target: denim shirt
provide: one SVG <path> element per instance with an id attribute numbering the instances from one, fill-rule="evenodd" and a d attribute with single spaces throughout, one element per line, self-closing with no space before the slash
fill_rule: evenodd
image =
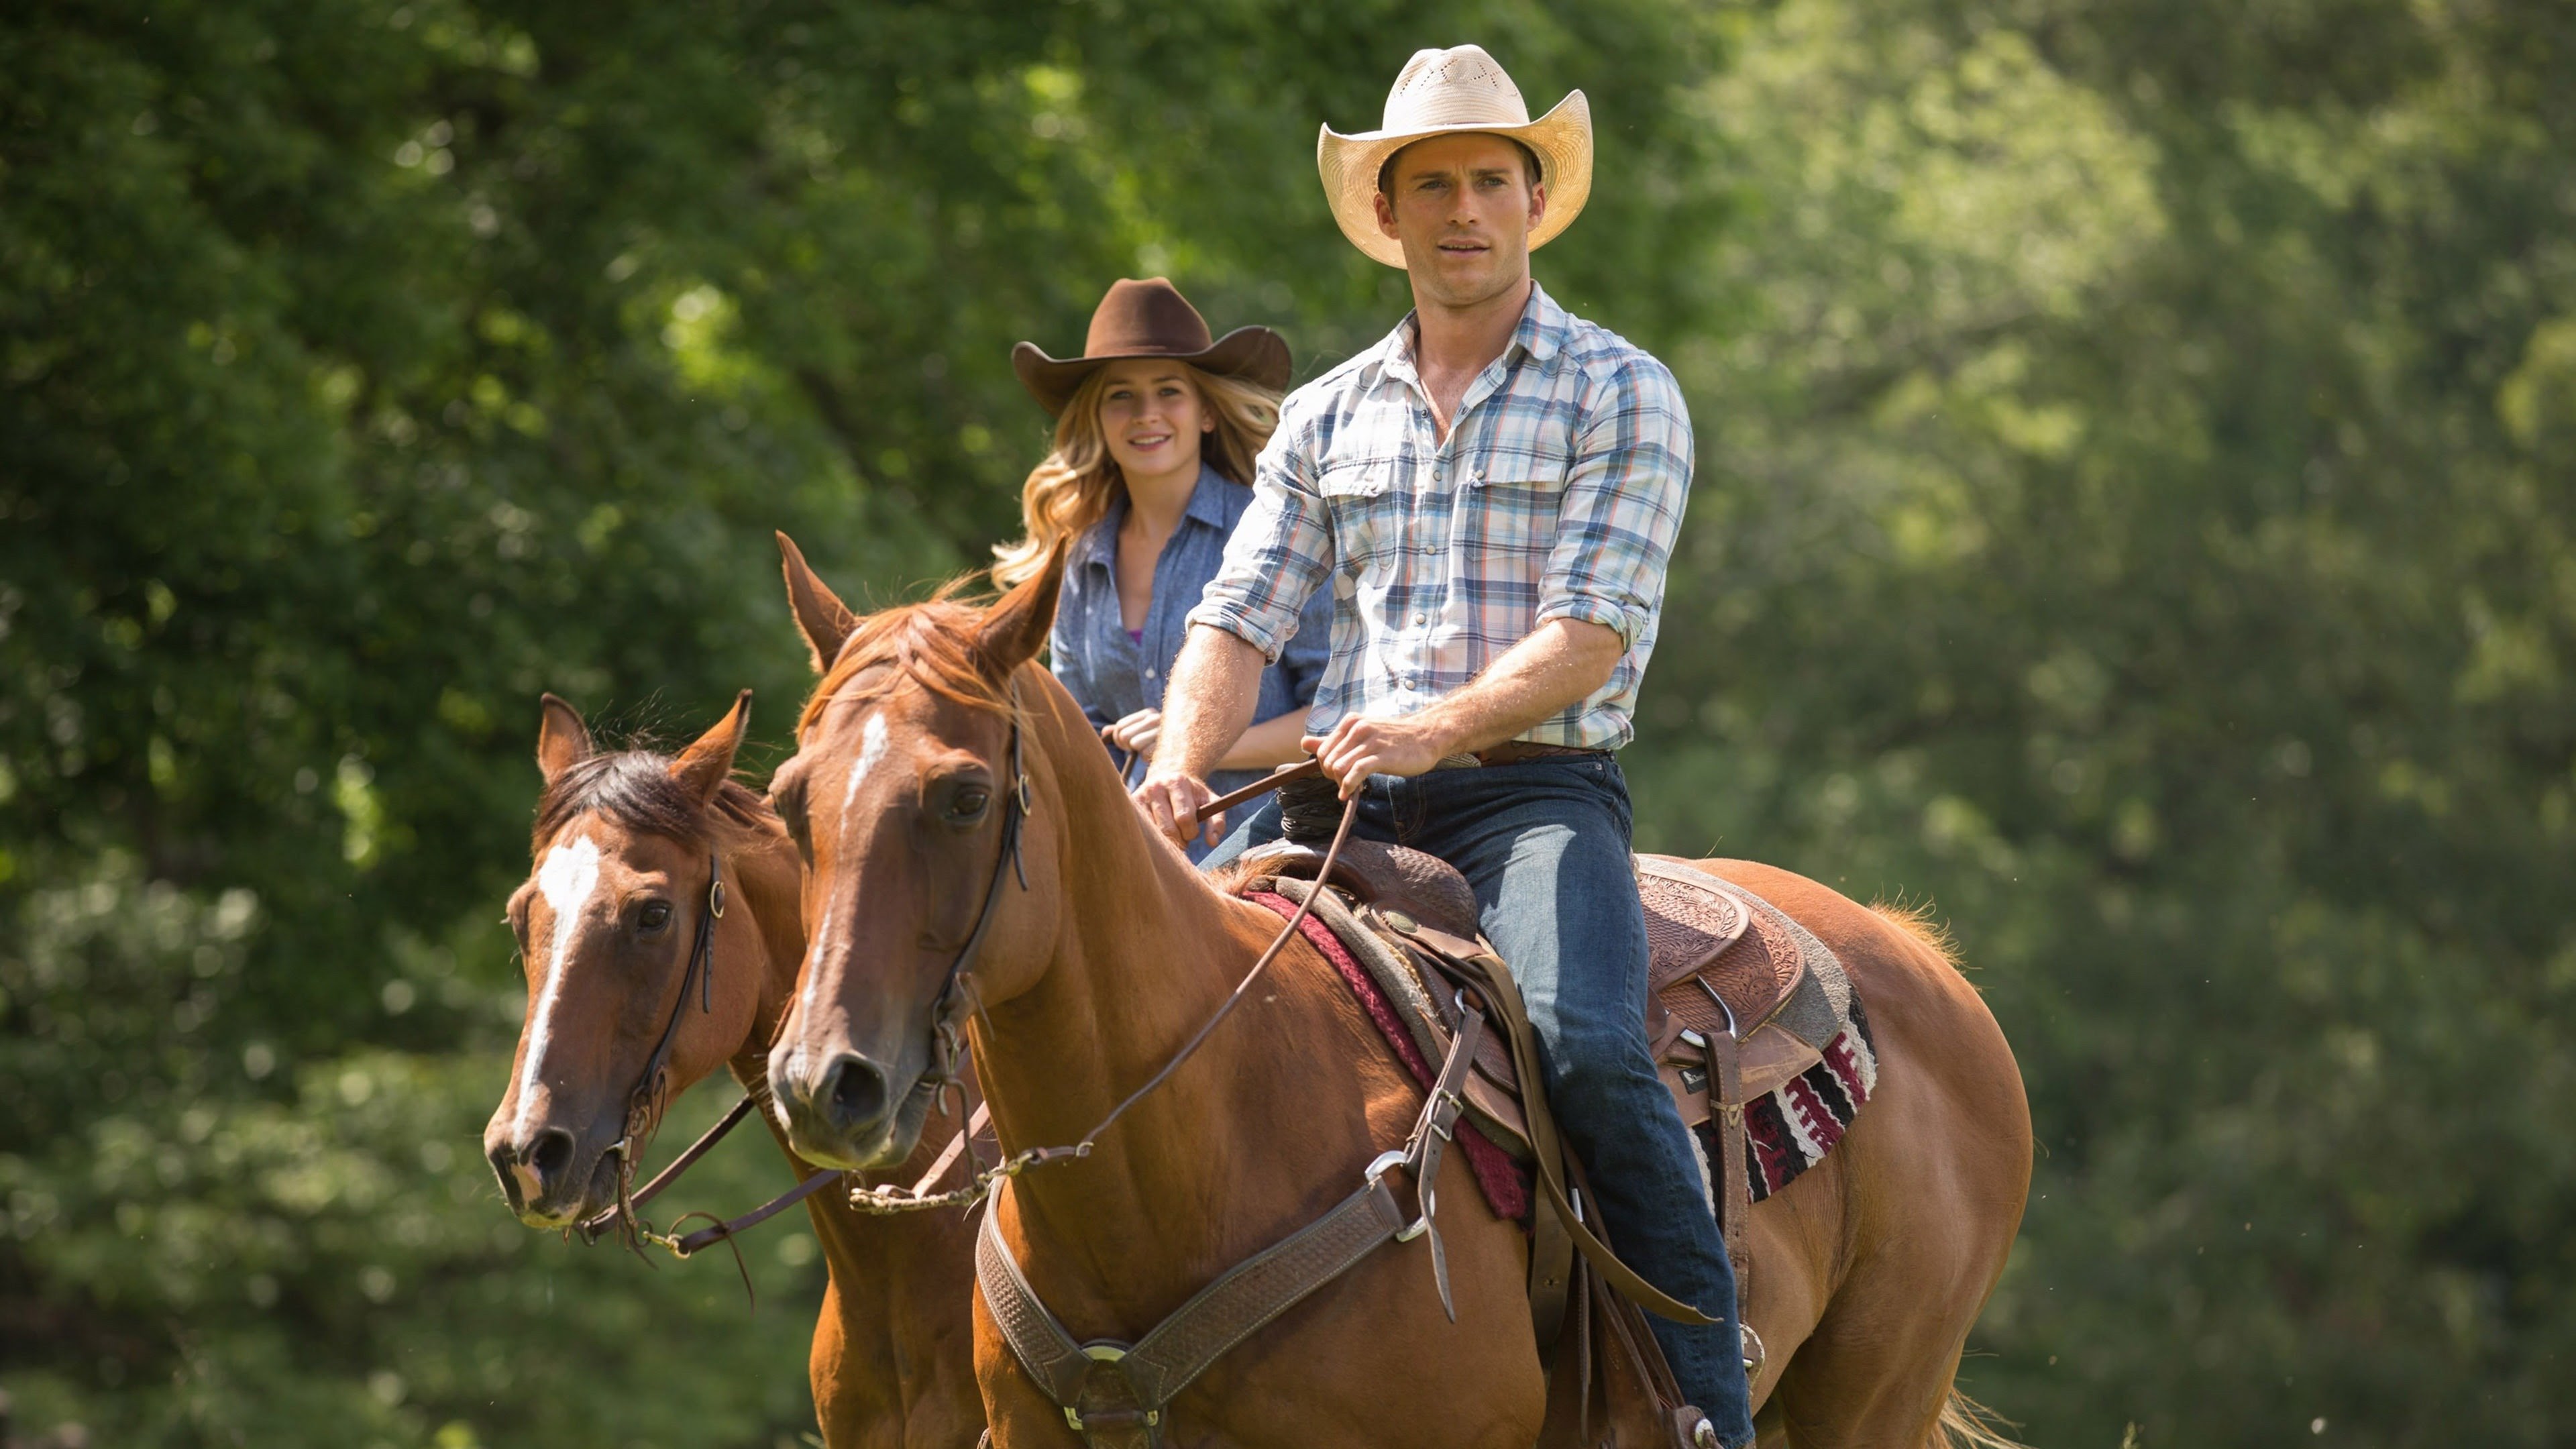
<path id="1" fill-rule="evenodd" d="M 1116 583 L 1118 534 L 1130 508 L 1122 489 L 1105 517 L 1071 546 L 1050 645 L 1052 669 L 1098 730 L 1142 708 L 1162 709 L 1168 676 L 1184 639 L 1186 616 L 1218 569 L 1228 539 L 1254 495 L 1204 465 L 1182 520 L 1160 552 L 1141 640 L 1131 640 L 1123 623 Z M 1292 638 L 1261 674 L 1254 723 L 1309 708 L 1327 660 L 1334 604 L 1331 590 L 1317 590 L 1299 617 Z M 1208 784 L 1220 793 L 1251 783 L 1266 771 L 1212 772 Z M 1145 761 L 1126 761 L 1129 787 L 1142 783 Z"/>

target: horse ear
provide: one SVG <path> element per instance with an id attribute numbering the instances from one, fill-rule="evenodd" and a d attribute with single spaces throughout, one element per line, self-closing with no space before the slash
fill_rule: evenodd
<path id="1" fill-rule="evenodd" d="M 1012 588 L 986 612 L 977 632 L 976 649 L 979 665 L 994 684 L 1004 683 L 1018 666 L 1034 659 L 1045 645 L 1053 626 L 1069 544 L 1069 539 L 1057 541 L 1039 572 Z"/>
<path id="2" fill-rule="evenodd" d="M 753 690 L 743 689 L 728 714 L 686 749 L 669 767 L 671 776 L 703 807 L 712 801 L 725 780 L 731 776 L 734 761 L 745 734 Z"/>
<path id="3" fill-rule="evenodd" d="M 595 753 L 591 737 L 578 711 L 560 697 L 548 692 L 541 696 L 542 720 L 536 756 L 544 780 L 550 784 L 565 770 Z"/>
<path id="4" fill-rule="evenodd" d="M 808 565 L 797 545 L 783 531 L 775 534 L 782 556 L 784 577 L 792 611 L 812 653 L 816 673 L 828 672 L 842 645 L 857 627 L 857 618 L 821 580 Z"/>

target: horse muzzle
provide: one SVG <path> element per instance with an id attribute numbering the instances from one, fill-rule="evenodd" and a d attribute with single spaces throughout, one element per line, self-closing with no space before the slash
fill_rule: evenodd
<path id="1" fill-rule="evenodd" d="M 603 1151 L 583 1152 L 580 1138 L 561 1126 L 545 1126 L 524 1134 L 522 1140 L 503 1138 L 486 1139 L 486 1155 L 512 1213 L 531 1228 L 552 1229 L 568 1226 L 593 1212 L 607 1195 L 606 1180 L 611 1165 Z"/>
<path id="2" fill-rule="evenodd" d="M 783 1047 L 772 1059 L 770 1079 L 779 1119 L 795 1154 L 819 1166 L 851 1171 L 895 1165 L 908 1156 L 919 1131 L 919 1114 L 902 1111 L 913 1093 L 896 1089 L 887 1068 L 860 1053 L 846 1050 L 802 1061 Z"/>

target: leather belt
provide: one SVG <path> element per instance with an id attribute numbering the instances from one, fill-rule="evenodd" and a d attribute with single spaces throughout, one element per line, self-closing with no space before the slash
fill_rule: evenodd
<path id="1" fill-rule="evenodd" d="M 1569 746 L 1514 740 L 1487 749 L 1445 757 L 1434 769 L 1444 769 L 1507 765 L 1542 759 L 1581 757 L 1609 758 L 1612 752 L 1606 749 Z"/>

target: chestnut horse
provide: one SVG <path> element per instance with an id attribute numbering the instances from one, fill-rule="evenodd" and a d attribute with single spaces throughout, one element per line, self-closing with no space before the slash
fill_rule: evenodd
<path id="1" fill-rule="evenodd" d="M 762 1058 L 793 991 L 804 954 L 798 853 L 762 799 L 729 777 L 748 716 L 748 691 L 728 715 L 675 759 L 640 751 L 599 753 L 572 707 L 547 695 L 537 754 L 546 783 L 534 839 L 535 872 L 509 902 L 526 967 L 530 1003 L 509 1088 L 485 1131 L 485 1147 L 512 1210 L 532 1228 L 566 1228 L 615 1205 L 619 1165 L 610 1148 L 622 1134 L 630 1099 L 668 1028 L 671 1042 L 640 1139 L 658 1124 L 661 1105 L 722 1066 L 758 1095 Z M 970 1373 L 971 1228 L 954 1213 L 871 1219 L 854 1212 L 843 1193 L 827 1186 L 805 1200 L 830 1276 L 809 1359 L 813 1394 L 825 1442 L 832 1446 L 973 1446 L 983 1426 L 982 1406 Z M 711 857 L 727 889 L 697 985 L 688 966 L 708 899 Z M 910 1170 L 925 1170 L 943 1141 L 931 1141 Z M 800 1177 L 819 1171 L 789 1156 Z"/>
<path id="2" fill-rule="evenodd" d="M 917 1143 L 950 965 L 974 945 L 962 990 L 976 1066 L 1005 1151 L 1073 1142 L 1173 1057 L 1282 927 L 1271 911 L 1221 894 L 1143 822 L 1076 704 L 1033 660 L 1047 633 L 1058 579 L 1049 570 L 983 610 L 942 600 L 855 619 L 786 544 L 790 602 L 824 672 L 771 793 L 808 853 L 808 911 L 831 913 L 770 1063 L 770 1080 L 797 1153 L 854 1169 L 901 1161 Z M 1920 930 L 1783 871 L 1722 860 L 1704 866 L 1773 900 L 1836 950 L 1868 1006 L 1881 1067 L 1876 1094 L 1832 1155 L 1755 1209 L 1748 1317 L 1770 1349 L 1754 1388 L 1765 1442 L 1846 1447 L 1975 1443 L 1985 1434 L 1952 1385 L 1967 1333 L 2004 1264 L 2028 1188 L 2032 1138 L 2017 1067 L 1992 1017 L 1943 952 Z M 1120 1119 L 1087 1156 L 1032 1166 L 993 1197 L 998 1231 L 1037 1295 L 1077 1340 L 1139 1337 L 1224 1271 L 1302 1228 L 1353 1190 L 1373 1157 L 1401 1143 L 1424 1097 L 1337 977 L 1299 938 L 1194 1057 Z M 1524 1233 L 1486 1210 L 1461 1154 L 1450 1154 L 1437 1187 L 1457 1321 L 1445 1319 L 1422 1240 L 1385 1245 L 1229 1351 L 1171 1402 L 1164 1431 L 1179 1443 L 1530 1445 L 1545 1421 L 1545 1382 L 1528 1317 Z M 1015 1359 L 978 1294 L 975 1361 L 997 1444 L 1068 1443 L 1067 1419 Z M 1002 858 L 1006 791 L 1026 790 L 1018 869 Z"/>

